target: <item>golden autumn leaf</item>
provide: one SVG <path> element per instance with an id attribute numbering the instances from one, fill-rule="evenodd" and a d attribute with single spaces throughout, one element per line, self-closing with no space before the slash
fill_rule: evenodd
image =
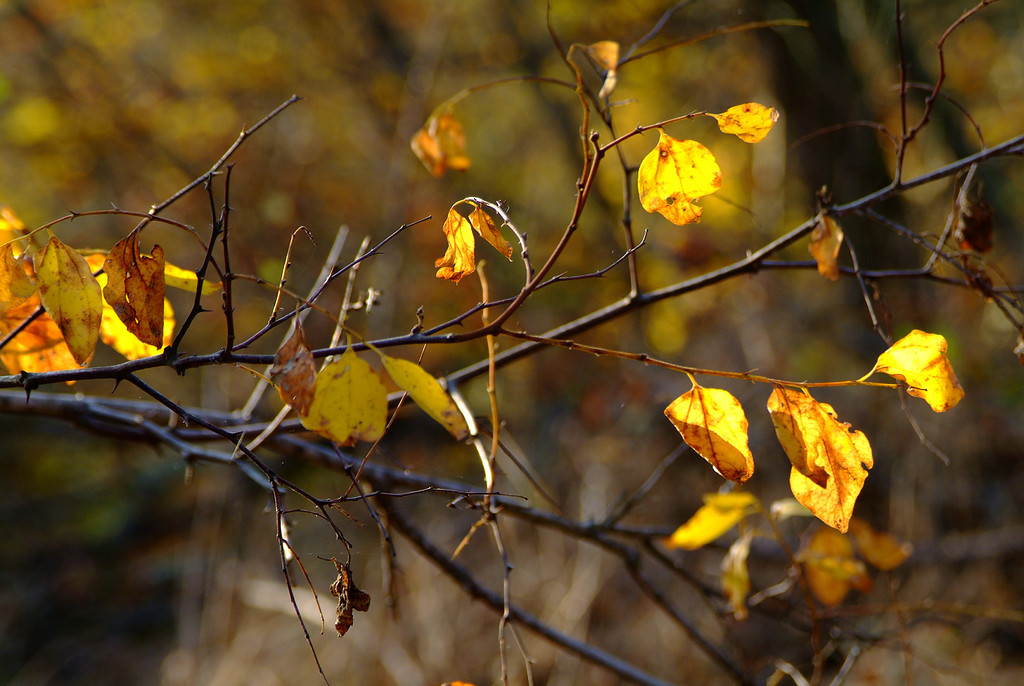
<path id="1" fill-rule="evenodd" d="M 851 430 L 848 424 L 841 423 L 830 405 L 818 402 L 803 391 L 776 386 L 767 404 L 779 441 L 793 465 L 790 477 L 790 484 L 794 497 L 823 522 L 843 532 L 847 530 L 852 511 L 873 462 L 871 447 L 863 433 Z"/>
<path id="2" fill-rule="evenodd" d="M 459 441 L 469 436 L 468 424 L 453 400 L 442 386 L 439 381 L 414 362 L 381 354 L 382 364 L 391 378 L 402 390 L 406 391 L 415 403 L 432 418 L 443 426 Z"/>
<path id="3" fill-rule="evenodd" d="M 456 203 L 450 209 L 442 228 L 448 244 L 445 255 L 435 261 L 436 273 L 437 278 L 447 279 L 457 283 L 465 276 L 476 271 L 474 230 L 506 257 L 511 260 L 512 248 L 504 239 L 491 217 L 475 202 L 464 200 Z M 458 208 L 467 205 L 472 208 L 468 216 L 461 213 Z"/>
<path id="4" fill-rule="evenodd" d="M 824 606 L 831 607 L 839 605 L 853 587 L 865 593 L 871 588 L 871 580 L 862 561 L 855 557 L 853 546 L 848 536 L 833 529 L 821 527 L 812 534 L 798 552 L 795 559 L 803 565 L 805 577 L 812 593 Z"/>
<path id="5" fill-rule="evenodd" d="M 0 205 L 0 245 L 22 236 L 26 234 L 24 224 L 8 206 Z"/>
<path id="6" fill-rule="evenodd" d="M 779 112 L 771 107 L 752 102 L 735 106 L 720 114 L 709 114 L 718 121 L 721 132 L 735 135 L 745 142 L 750 143 L 757 143 L 764 139 L 779 118 Z"/>
<path id="7" fill-rule="evenodd" d="M 598 98 L 604 98 L 611 94 L 617 83 L 617 70 L 620 51 L 619 42 L 605 40 L 591 44 L 586 47 L 587 52 L 606 74 L 603 84 L 598 94 Z"/>
<path id="8" fill-rule="evenodd" d="M 45 312 L 36 318 L 0 351 L 0 359 L 10 374 L 17 374 L 23 372 L 36 373 L 74 369 L 79 366 L 69 350 L 62 333 L 49 314 Z M 20 305 L 0 312 L 0 335 L 5 335 L 21 324 L 24 319 L 32 315 L 41 304 L 39 294 L 35 294 Z"/>
<path id="9" fill-rule="evenodd" d="M 165 288 L 164 273 L 164 253 L 160 245 L 154 245 L 151 256 L 141 254 L 138 242 L 138 232 L 134 231 L 113 246 L 106 258 L 103 266 L 108 278 L 102 290 L 104 299 L 127 329 L 142 342 L 155 347 L 163 346 Z"/>
<path id="10" fill-rule="evenodd" d="M 808 248 L 810 253 L 816 261 L 819 274 L 833 281 L 837 280 L 839 275 L 838 256 L 844 237 L 843 231 L 836 220 L 827 214 L 822 214 L 819 219 L 811 235 L 811 241 Z"/>
<path id="11" fill-rule="evenodd" d="M 956 406 L 965 394 L 946 355 L 947 343 L 944 336 L 913 330 L 880 355 L 871 373 L 881 372 L 907 383 L 910 395 L 924 399 L 935 412 L 944 412 Z"/>
<path id="12" fill-rule="evenodd" d="M 430 117 L 421 129 L 416 132 L 411 141 L 412 150 L 428 170 L 436 177 L 443 176 L 448 169 L 463 171 L 470 167 L 470 161 L 465 152 L 465 137 L 461 123 L 448 111 L 439 115 Z"/>
<path id="13" fill-rule="evenodd" d="M 35 278 L 26 271 L 23 260 L 18 259 L 15 255 L 13 245 L 9 244 L 0 248 L 0 312 L 20 305 L 38 289 L 38 283 Z"/>
<path id="14" fill-rule="evenodd" d="M 759 508 L 759 501 L 753 494 L 741 492 L 707 494 L 703 496 L 704 504 L 689 520 L 679 527 L 664 542 L 667 548 L 681 548 L 691 550 L 699 548 L 722 536 L 746 516 Z"/>
<path id="15" fill-rule="evenodd" d="M 358 440 L 373 442 L 382 435 L 386 423 L 387 413 L 386 389 L 375 372 L 349 347 L 339 358 L 329 363 L 317 374 L 313 398 L 306 415 L 301 417 L 302 426 L 344 446 L 351 445 Z"/>
<path id="16" fill-rule="evenodd" d="M 754 528 L 748 528 L 730 547 L 722 562 L 721 569 L 721 584 L 723 593 L 731 608 L 735 619 L 739 621 L 745 620 L 748 615 L 746 600 L 750 590 L 750 579 L 747 561 L 754 532 Z"/>
<path id="17" fill-rule="evenodd" d="M 676 225 L 682 225 L 699 222 L 703 210 L 694 201 L 717 191 L 721 185 L 720 169 L 712 153 L 700 143 L 692 140 L 676 140 L 662 131 L 657 146 L 642 160 L 638 174 L 638 190 L 641 203 L 645 210 L 652 213 L 657 212 Z"/>
<path id="18" fill-rule="evenodd" d="M 849 533 L 855 544 L 859 554 L 867 563 L 880 570 L 886 571 L 899 567 L 912 553 L 914 548 L 911 544 L 898 541 L 895 537 L 888 533 L 877 531 L 866 522 L 858 517 L 853 517 L 850 522 Z"/>
<path id="19" fill-rule="evenodd" d="M 300 416 L 306 415 L 313 400 L 317 374 L 313 356 L 306 343 L 302 326 L 296 323 L 293 333 L 274 355 L 274 362 L 269 371 L 271 379 L 278 391 L 282 402 L 293 407 Z"/>
<path id="20" fill-rule="evenodd" d="M 194 271 L 186 270 L 166 262 L 164 264 L 164 279 L 166 287 L 171 287 L 188 292 L 195 293 L 198 283 L 198 277 Z M 222 287 L 221 282 L 213 282 L 208 279 L 204 279 L 202 287 L 202 295 L 209 295 L 218 292 Z"/>
<path id="21" fill-rule="evenodd" d="M 715 470 L 726 479 L 742 483 L 751 477 L 754 470 L 753 458 L 748 446 L 748 423 L 740 402 L 727 391 L 695 385 L 693 389 L 674 400 L 664 411 L 687 444 L 712 465 Z"/>
<path id="22" fill-rule="evenodd" d="M 102 297 L 100 287 L 84 257 L 52 235 L 47 244 L 35 257 L 36 276 L 39 282 L 42 303 L 59 328 L 76 363 L 82 366 L 91 356 L 99 339 L 102 314 Z"/>

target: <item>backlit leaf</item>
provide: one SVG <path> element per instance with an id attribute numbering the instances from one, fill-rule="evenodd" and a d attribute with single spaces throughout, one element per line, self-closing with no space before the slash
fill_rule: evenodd
<path id="1" fill-rule="evenodd" d="M 371 442 L 377 440 L 382 434 L 386 423 L 387 413 L 386 389 L 374 371 L 349 347 L 339 358 L 327 364 L 317 375 L 313 398 L 306 415 L 300 418 L 304 427 L 344 446 L 351 445 L 360 440 Z"/>
<path id="2" fill-rule="evenodd" d="M 396 385 L 406 392 L 421 409 L 447 429 L 456 439 L 461 440 L 469 435 L 469 428 L 465 419 L 453 400 L 441 385 L 439 381 L 417 364 L 407 360 L 381 354 L 381 358 L 383 366 Z"/>
<path id="3" fill-rule="evenodd" d="M 833 529 L 821 527 L 812 534 L 798 552 L 796 558 L 803 565 L 805 577 L 812 593 L 824 606 L 831 607 L 839 605 L 853 587 L 865 592 L 871 588 L 871 581 L 863 562 L 855 557 L 853 546 L 848 536 Z"/>
<path id="4" fill-rule="evenodd" d="M 163 337 L 160 346 L 155 346 L 142 342 L 137 336 L 130 332 L 126 326 L 118 317 L 111 306 L 104 299 L 100 332 L 100 340 L 114 349 L 127 359 L 134 360 L 154 356 L 172 342 L 175 322 L 173 309 L 169 301 L 164 297 L 163 304 Z M 103 267 L 106 255 L 97 253 L 85 257 L 93 272 Z M 107 284 L 107 274 L 101 273 L 96 277 L 101 289 Z"/>
<path id="5" fill-rule="evenodd" d="M 70 352 L 62 334 L 57 325 L 46 312 L 36 318 L 0 351 L 0 358 L 9 373 L 16 374 L 23 371 L 33 373 L 74 369 L 79 366 Z M 40 305 L 40 297 L 36 294 L 19 305 L 0 312 L 0 334 L 6 335 L 16 327 L 27 317 L 33 314 Z"/>
<path id="6" fill-rule="evenodd" d="M 641 163 L 638 174 L 638 190 L 641 203 L 646 211 L 659 213 L 676 225 L 682 225 L 699 222 L 703 210 L 693 202 L 718 190 L 721 185 L 720 169 L 712 153 L 703 145 L 695 141 L 674 139 L 662 131 L 657 147 L 646 156 Z"/>
<path id="7" fill-rule="evenodd" d="M 601 41 L 588 45 L 586 49 L 588 53 L 606 73 L 605 79 L 598 94 L 598 98 L 604 98 L 611 94 L 617 83 L 617 69 L 620 51 L 620 44 L 614 41 Z"/>
<path id="8" fill-rule="evenodd" d="M 873 371 L 884 373 L 908 383 L 910 395 L 924 399 L 935 412 L 944 412 L 958 404 L 964 393 L 946 355 L 947 343 L 943 336 L 914 329 L 879 356 Z"/>
<path id="9" fill-rule="evenodd" d="M 448 169 L 463 171 L 470 167 L 470 161 L 465 152 L 465 137 L 461 123 L 450 113 L 446 112 L 439 115 L 431 117 L 413 137 L 411 141 L 412 150 L 428 170 L 436 177 L 443 176 Z"/>
<path id="10" fill-rule="evenodd" d="M 270 377 L 278 391 L 282 402 L 293 407 L 300 416 L 306 415 L 313 400 L 317 374 L 313 356 L 305 341 L 303 328 L 298 323 L 292 334 L 276 353 L 270 371 Z"/>
<path id="11" fill-rule="evenodd" d="M 750 513 L 757 511 L 759 502 L 755 495 L 745 492 L 707 494 L 703 496 L 704 504 L 693 516 L 664 541 L 665 545 L 670 548 L 697 549 L 717 539 L 728 531 Z"/>
<path id="12" fill-rule="evenodd" d="M 779 118 L 779 112 L 773 108 L 756 103 L 746 103 L 735 106 L 720 114 L 711 114 L 718 122 L 719 127 L 722 132 L 735 135 L 745 142 L 750 143 L 757 143 L 764 139 Z"/>
<path id="13" fill-rule="evenodd" d="M 164 264 L 164 279 L 166 287 L 171 287 L 191 293 L 195 293 L 198 283 L 198 277 L 194 271 L 186 270 L 166 262 Z M 209 295 L 218 292 L 222 287 L 221 282 L 214 282 L 204 278 L 202 289 L 202 295 Z"/>
<path id="14" fill-rule="evenodd" d="M 726 479 L 742 483 L 751 477 L 754 470 L 753 458 L 748 446 L 748 423 L 740 402 L 727 391 L 695 385 L 693 389 L 677 398 L 665 409 L 665 413 L 688 445 L 712 465 L 715 470 Z"/>
<path id="15" fill-rule="evenodd" d="M 165 287 L 163 249 L 158 245 L 154 245 L 151 256 L 142 255 L 138 243 L 138 232 L 134 231 L 113 246 L 104 263 L 104 271 L 108 276 L 106 285 L 102 290 L 104 298 L 127 329 L 142 342 L 155 347 L 163 346 L 164 304 Z"/>
<path id="16" fill-rule="evenodd" d="M 741 621 L 745 620 L 748 615 L 746 600 L 750 590 L 750 579 L 747 561 L 754 532 L 754 528 L 748 528 L 730 547 L 722 562 L 721 571 L 721 584 L 723 593 L 731 608 L 735 619 Z"/>
<path id="17" fill-rule="evenodd" d="M 25 270 L 24 263 L 15 256 L 13 244 L 9 244 L 0 248 L 0 311 L 6 310 L 21 304 L 37 290 L 38 286 L 36 279 Z"/>
<path id="18" fill-rule="evenodd" d="M 91 357 L 99 338 L 102 315 L 102 300 L 101 290 L 84 257 L 52 235 L 45 247 L 36 255 L 35 264 L 42 303 L 59 328 L 76 363 L 82 365 Z"/>
<path id="19" fill-rule="evenodd" d="M 780 443 L 793 465 L 790 477 L 790 485 L 795 498 L 823 522 L 841 531 L 846 531 L 856 501 L 873 461 L 871 447 L 863 433 L 851 430 L 848 424 L 841 423 L 830 405 L 818 402 L 802 391 L 777 386 L 768 400 L 768 408 Z"/>
<path id="20" fill-rule="evenodd" d="M 819 274 L 833 281 L 838 280 L 839 270 L 837 259 L 844 236 L 843 232 L 837 221 L 827 214 L 822 214 L 819 219 L 811 235 L 811 241 L 809 247 L 809 251 L 816 261 Z"/>
<path id="21" fill-rule="evenodd" d="M 858 517 L 853 517 L 850 522 L 849 534 L 852 538 L 861 558 L 876 568 L 884 571 L 894 569 L 902 564 L 913 552 L 913 546 L 899 541 L 891 534 L 877 531 L 866 522 Z"/>
<path id="22" fill-rule="evenodd" d="M 449 245 L 444 256 L 435 261 L 436 273 L 437 278 L 447 279 L 457 283 L 465 276 L 476 271 L 474 230 L 507 258 L 511 259 L 512 248 L 504 239 L 492 219 L 477 202 L 459 201 L 449 211 L 442 229 Z M 473 208 L 467 217 L 459 211 L 460 206 L 467 205 Z"/>

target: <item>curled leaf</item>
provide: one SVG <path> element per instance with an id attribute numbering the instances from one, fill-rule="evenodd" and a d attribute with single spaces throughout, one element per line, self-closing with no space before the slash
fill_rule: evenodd
<path id="1" fill-rule="evenodd" d="M 463 200 L 452 206 L 442 228 L 448 244 L 445 256 L 435 261 L 436 273 L 437 278 L 447 279 L 457 283 L 465 276 L 476 271 L 474 230 L 507 258 L 511 260 L 512 248 L 504 239 L 494 222 L 478 203 L 468 200 Z M 459 211 L 464 205 L 472 208 L 467 216 Z"/>
<path id="2" fill-rule="evenodd" d="M 598 98 L 604 98 L 611 94 L 617 83 L 617 71 L 620 49 L 619 43 L 605 40 L 588 45 L 586 49 L 588 53 L 605 73 L 605 79 L 598 94 Z"/>
<path id="3" fill-rule="evenodd" d="M 62 333 L 71 354 L 78 365 L 83 365 L 91 356 L 99 339 L 102 316 L 102 301 L 101 289 L 84 257 L 52 235 L 47 244 L 36 256 L 35 264 L 42 303 Z"/>
<path id="4" fill-rule="evenodd" d="M 843 231 L 836 220 L 827 214 L 822 214 L 819 219 L 811 235 L 811 240 L 808 250 L 816 261 L 819 274 L 833 281 L 838 280 L 839 270 L 837 259 L 844 237 Z"/>
<path id="5" fill-rule="evenodd" d="M 335 628 L 339 637 L 343 637 L 351 627 L 353 623 L 353 611 L 367 612 L 370 606 L 371 598 L 369 594 L 359 589 L 355 586 L 350 568 L 347 564 L 339 563 L 336 558 L 331 558 L 335 565 L 338 573 L 336 580 L 330 586 L 331 595 L 338 598 L 338 604 Z"/>
<path id="6" fill-rule="evenodd" d="M 432 418 L 443 426 L 459 441 L 469 436 L 469 428 L 465 419 L 453 400 L 441 385 L 439 381 L 417 364 L 407 360 L 381 354 L 381 358 L 383 366 L 393 381 L 409 395 L 418 406 Z"/>
<path id="7" fill-rule="evenodd" d="M 697 549 L 717 539 L 737 524 L 746 516 L 759 508 L 759 501 L 753 494 L 745 492 L 704 494 L 704 505 L 686 522 L 682 525 L 665 541 L 665 545 L 670 548 Z"/>
<path id="8" fill-rule="evenodd" d="M 700 143 L 692 140 L 676 140 L 662 131 L 657 146 L 642 160 L 638 174 L 638 190 L 641 203 L 645 210 L 652 213 L 657 212 L 676 225 L 682 225 L 699 222 L 703 210 L 693 202 L 716 191 L 722 186 L 720 169 L 712 153 Z"/>
<path id="9" fill-rule="evenodd" d="M 823 522 L 843 532 L 847 530 L 854 506 L 873 462 L 871 447 L 863 433 L 851 430 L 848 424 L 841 423 L 830 405 L 815 401 L 809 394 L 790 388 L 776 387 L 768 400 L 768 408 L 780 443 L 793 465 L 790 477 L 790 486 L 795 498 Z"/>
<path id="10" fill-rule="evenodd" d="M 469 168 L 471 162 L 465 153 L 465 137 L 461 123 L 448 111 L 439 115 L 430 117 L 421 129 L 416 132 L 411 141 L 412 151 L 435 177 L 443 176 L 448 169 L 463 171 Z"/>
<path id="11" fill-rule="evenodd" d="M 779 112 L 771 107 L 752 102 L 735 106 L 720 114 L 709 114 L 718 121 L 721 132 L 735 135 L 745 142 L 750 143 L 757 143 L 764 139 L 779 118 Z"/>
<path id="12" fill-rule="evenodd" d="M 753 458 L 748 446 L 748 423 L 740 402 L 727 391 L 695 385 L 693 389 L 674 400 L 665 410 L 666 415 L 682 436 L 685 442 L 707 461 L 724 478 L 741 483 L 750 478 L 754 470 Z"/>
<path id="13" fill-rule="evenodd" d="M 102 266 L 108 278 L 103 291 L 104 298 L 129 331 L 144 343 L 156 347 L 163 345 L 164 307 L 164 297 L 165 293 L 163 249 L 158 245 L 154 246 L 151 256 L 142 255 L 138 243 L 138 232 L 134 231 L 113 246 Z"/>
<path id="14" fill-rule="evenodd" d="M 935 412 L 944 412 L 954 407 L 965 394 L 946 355 L 947 343 L 944 336 L 913 330 L 880 355 L 872 372 L 881 372 L 907 383 L 909 395 L 924 399 Z"/>
<path id="15" fill-rule="evenodd" d="M 277 389 L 283 403 L 292 406 L 300 416 L 306 415 L 313 400 L 316 381 L 316 371 L 313 356 L 305 341 L 302 325 L 297 323 L 293 333 L 274 355 L 274 362 L 269 371 L 271 379 Z"/>

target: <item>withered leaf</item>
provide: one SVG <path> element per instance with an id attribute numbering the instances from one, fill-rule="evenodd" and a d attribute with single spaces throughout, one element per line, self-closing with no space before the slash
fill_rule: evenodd
<path id="1" fill-rule="evenodd" d="M 353 624 L 353 610 L 367 612 L 370 606 L 371 598 L 369 594 L 357 588 L 352 579 L 351 571 L 348 565 L 340 563 L 336 558 L 331 558 L 337 569 L 338 575 L 335 581 L 330 586 L 331 595 L 338 598 L 337 617 L 335 627 L 339 637 L 343 637 Z"/>
<path id="2" fill-rule="evenodd" d="M 104 298 L 129 331 L 144 343 L 161 348 L 163 341 L 165 281 L 164 276 L 164 254 L 160 245 L 155 245 L 151 256 L 142 255 L 138 243 L 138 232 L 134 231 L 111 248 L 104 264 L 104 270 L 108 277 L 103 292 Z"/>
<path id="3" fill-rule="evenodd" d="M 961 250 L 983 253 L 989 252 L 993 246 L 993 212 L 991 206 L 981 198 L 976 201 L 967 200 L 961 210 L 954 236 L 958 242 Z"/>
<path id="4" fill-rule="evenodd" d="M 817 223 L 811 235 L 811 241 L 808 249 L 811 255 L 815 258 L 819 274 L 833 281 L 837 280 L 839 275 L 838 256 L 844 237 L 843 231 L 836 220 L 827 214 L 822 214 Z"/>
<path id="5" fill-rule="evenodd" d="M 270 369 L 270 376 L 283 402 L 293 407 L 300 416 L 306 415 L 312 402 L 316 380 L 316 371 L 313 356 L 306 344 L 302 325 L 297 323 L 293 333 L 275 354 L 274 362 Z"/>
<path id="6" fill-rule="evenodd" d="M 430 172 L 437 177 L 441 177 L 448 169 L 463 171 L 469 168 L 471 162 L 465 153 L 465 137 L 461 123 L 448 111 L 431 117 L 414 136 L 411 141 L 412 150 Z"/>

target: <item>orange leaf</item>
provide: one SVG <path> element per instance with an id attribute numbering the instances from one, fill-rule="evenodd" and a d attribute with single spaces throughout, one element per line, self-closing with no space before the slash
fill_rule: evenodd
<path id="1" fill-rule="evenodd" d="M 848 424 L 840 423 L 831 405 L 818 402 L 802 391 L 777 386 L 768 400 L 768 408 L 780 443 L 793 465 L 790 477 L 790 485 L 795 498 L 825 523 L 843 532 L 847 530 L 854 506 L 873 461 L 871 447 L 863 433 L 851 430 Z"/>
<path id="2" fill-rule="evenodd" d="M 103 292 L 104 299 L 131 333 L 142 342 L 155 347 L 163 346 L 164 306 L 165 285 L 164 278 L 164 257 L 162 248 L 158 245 L 153 246 L 152 256 L 142 256 L 138 243 L 138 232 L 134 231 L 113 246 L 104 263 L 104 270 L 108 277 Z"/>
<path id="3" fill-rule="evenodd" d="M 276 353 L 270 371 L 270 376 L 281 397 L 282 402 L 293 407 L 300 416 L 306 415 L 313 400 L 316 381 L 316 371 L 313 357 L 305 341 L 303 328 L 297 323 L 292 334 Z"/>
<path id="4" fill-rule="evenodd" d="M 853 539 L 860 555 L 863 559 L 874 567 L 884 571 L 894 569 L 902 564 L 913 552 L 913 546 L 908 543 L 902 543 L 890 534 L 876 531 L 868 523 L 857 517 L 853 517 L 850 522 L 849 532 Z"/>
<path id="5" fill-rule="evenodd" d="M 9 207 L 0 205 L 0 243 L 5 243 L 25 235 L 24 224 L 14 213 Z"/>
<path id="6" fill-rule="evenodd" d="M 846 535 L 829 528 L 821 527 L 814 532 L 797 554 L 797 560 L 803 564 L 805 577 L 812 593 L 824 606 L 833 607 L 840 604 L 852 587 L 865 592 L 871 588 L 871 581 L 863 562 L 855 557 L 852 543 Z"/>
<path id="7" fill-rule="evenodd" d="M 28 273 L 25 269 L 23 260 L 17 259 L 14 253 L 13 245 L 9 244 L 0 248 L 0 311 L 4 311 L 21 304 L 38 289 L 38 284 L 35 278 Z"/>
<path id="8" fill-rule="evenodd" d="M 737 399 L 725 390 L 702 387 L 696 384 L 693 389 L 677 398 L 665 409 L 665 413 L 688 445 L 712 465 L 715 470 L 726 479 L 742 483 L 749 479 L 754 470 L 753 458 L 748 446 L 748 423 L 741 405 Z"/>
<path id="9" fill-rule="evenodd" d="M 718 121 L 720 129 L 723 133 L 734 134 L 746 143 L 757 143 L 764 139 L 779 117 L 778 111 L 773 108 L 756 103 L 747 103 L 735 106 L 720 114 L 709 114 Z"/>
<path id="10" fill-rule="evenodd" d="M 839 270 L 837 259 L 844 236 L 843 232 L 837 221 L 827 214 L 822 214 L 811 235 L 811 242 L 809 246 L 809 252 L 816 260 L 819 274 L 833 281 L 838 280 Z"/>
<path id="11" fill-rule="evenodd" d="M 703 496 L 705 504 L 685 523 L 663 542 L 670 548 L 697 549 L 717 539 L 737 524 L 746 516 L 759 508 L 759 502 L 755 495 L 745 492 L 707 494 Z"/>
<path id="12" fill-rule="evenodd" d="M 641 203 L 645 210 L 652 213 L 657 212 L 676 225 L 682 225 L 699 222 L 703 210 L 693 202 L 718 190 L 721 185 L 720 169 L 712 153 L 700 143 L 690 140 L 677 140 L 661 131 L 658 145 L 642 160 L 638 174 L 638 190 Z"/>
<path id="13" fill-rule="evenodd" d="M 373 442 L 382 435 L 387 417 L 386 389 L 375 372 L 349 347 L 339 358 L 327 364 L 317 375 L 313 397 L 306 415 L 301 417 L 302 426 L 344 446 L 351 445 L 358 440 Z"/>
<path id="14" fill-rule="evenodd" d="M 12 375 L 23 371 L 33 373 L 73 369 L 79 366 L 71 354 L 57 325 L 46 312 L 36 318 L 0 351 L 0 360 Z M 37 293 L 18 306 L 10 308 L 0 314 L 0 333 L 9 333 L 27 317 L 33 314 L 41 304 Z"/>
<path id="15" fill-rule="evenodd" d="M 70 352 L 78 365 L 84 364 L 92 355 L 99 338 L 102 315 L 102 299 L 100 287 L 84 257 L 52 235 L 48 243 L 35 257 L 36 273 L 40 286 L 40 294 L 43 305 L 56 323 L 64 337 Z"/>
<path id="16" fill-rule="evenodd" d="M 947 343 L 944 336 L 913 330 L 880 355 L 872 372 L 881 372 L 908 383 L 910 395 L 924 399 L 935 412 L 944 412 L 954 407 L 965 394 L 946 355 Z"/>
<path id="17" fill-rule="evenodd" d="M 586 47 L 587 52 L 607 75 L 598 94 L 598 98 L 604 98 L 611 94 L 617 83 L 617 71 L 620 49 L 619 43 L 612 41 L 599 41 Z"/>
<path id="18" fill-rule="evenodd" d="M 476 271 L 474 230 L 507 258 L 511 259 L 512 248 L 504 239 L 493 221 L 480 205 L 472 201 L 464 200 L 456 203 L 450 209 L 443 227 L 448 246 L 444 256 L 435 261 L 436 273 L 437 278 L 449 279 L 457 283 L 465 276 Z M 468 216 L 463 215 L 458 209 L 466 204 L 473 208 Z"/>
<path id="19" fill-rule="evenodd" d="M 414 153 L 434 176 L 441 177 L 448 169 L 463 171 L 469 168 L 470 160 L 465 154 L 465 138 L 462 125 L 452 114 L 446 112 L 436 116 L 432 116 L 412 138 L 411 146 Z"/>

